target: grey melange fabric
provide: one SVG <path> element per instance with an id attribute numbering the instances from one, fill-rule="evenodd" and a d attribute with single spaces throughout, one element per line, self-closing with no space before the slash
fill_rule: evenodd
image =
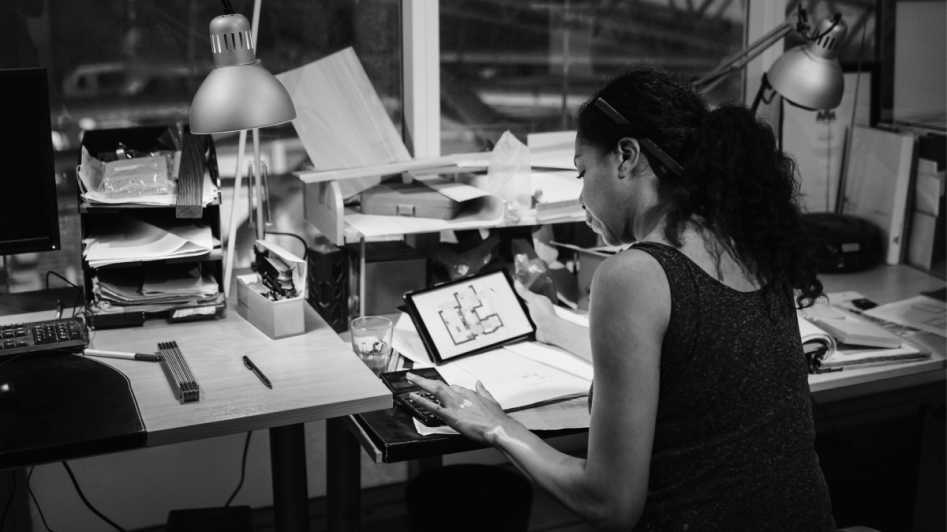
<path id="1" fill-rule="evenodd" d="M 738 292 L 717 281 L 675 248 L 655 243 L 637 243 L 634 248 L 651 254 L 663 267 L 671 289 L 671 313 L 661 352 L 659 397 L 646 504 L 636 531 L 836 531 L 828 491 L 814 448 L 814 432 L 806 365 L 799 336 L 792 295 L 764 288 L 753 292 Z"/>

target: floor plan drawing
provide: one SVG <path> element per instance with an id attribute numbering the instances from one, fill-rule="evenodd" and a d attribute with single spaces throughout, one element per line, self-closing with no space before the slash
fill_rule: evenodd
<path id="1" fill-rule="evenodd" d="M 448 331 L 455 345 L 466 343 L 474 340 L 481 336 L 494 333 L 502 328 L 503 324 L 495 308 L 493 298 L 490 292 L 479 292 L 475 290 L 474 286 L 470 285 L 460 289 L 453 294 L 455 300 L 442 303 L 438 309 L 441 319 Z"/>

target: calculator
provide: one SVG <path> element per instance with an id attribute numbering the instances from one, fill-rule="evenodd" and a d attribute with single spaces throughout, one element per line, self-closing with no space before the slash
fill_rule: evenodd
<path id="1" fill-rule="evenodd" d="M 433 395 L 425 391 L 410 381 L 405 377 L 409 372 L 427 379 L 439 381 L 448 385 L 435 368 L 420 368 L 422 369 L 405 370 L 380 374 L 381 378 L 388 388 L 392 391 L 394 402 L 409 413 L 416 419 L 426 426 L 431 427 L 444 426 L 445 422 L 410 397 L 410 394 L 416 392 L 421 396 L 434 403 L 441 404 Z"/>

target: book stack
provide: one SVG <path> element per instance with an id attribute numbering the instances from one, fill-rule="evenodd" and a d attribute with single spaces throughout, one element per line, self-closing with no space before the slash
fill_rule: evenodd
<path id="1" fill-rule="evenodd" d="M 890 330 L 879 320 L 865 318 L 852 310 L 819 302 L 815 306 L 798 311 L 799 328 L 803 346 L 812 373 L 818 373 L 846 368 L 860 368 L 899 363 L 922 361 L 931 358 L 931 351 Z"/>

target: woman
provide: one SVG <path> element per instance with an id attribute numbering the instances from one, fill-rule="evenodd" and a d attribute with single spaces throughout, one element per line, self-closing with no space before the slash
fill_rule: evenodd
<path id="1" fill-rule="evenodd" d="M 793 162 L 777 148 L 772 131 L 740 104 L 726 104 L 712 110 L 686 83 L 656 69 L 637 69 L 612 80 L 579 109 L 575 160 L 584 184 L 582 195 L 589 225 L 609 244 L 635 243 L 631 248 L 604 261 L 596 271 L 592 286 L 590 329 L 594 380 L 587 459 L 562 455 L 505 414 L 480 383 L 474 390 L 413 379 L 439 399 L 441 406 L 417 399 L 465 436 L 499 449 L 529 478 L 593 526 L 606 530 L 835 530 L 828 493 L 813 446 L 814 434 L 805 364 L 795 316 L 795 305 L 806 306 L 821 294 L 801 224 Z M 582 344 L 553 313 L 548 301 L 520 290 L 538 327 L 538 339 L 581 352 Z"/>

